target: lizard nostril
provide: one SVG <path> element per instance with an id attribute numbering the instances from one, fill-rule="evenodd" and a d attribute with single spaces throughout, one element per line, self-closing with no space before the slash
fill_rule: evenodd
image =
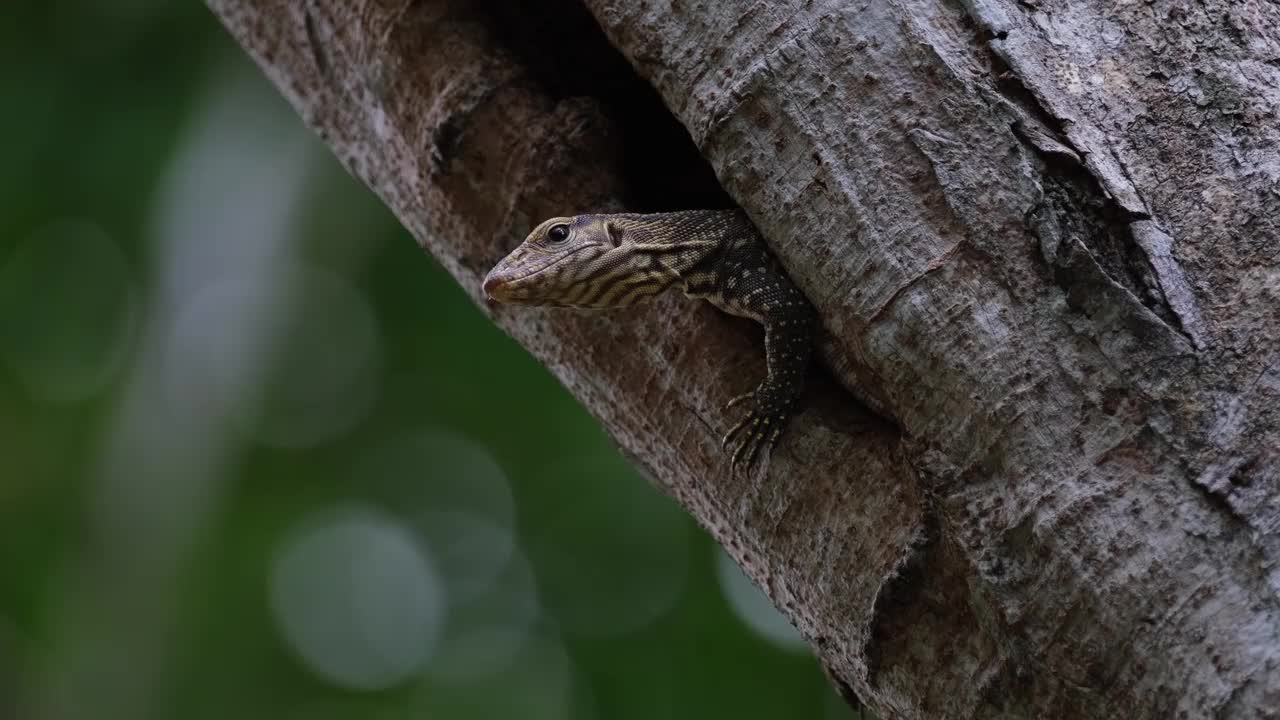
<path id="1" fill-rule="evenodd" d="M 486 276 L 483 282 L 482 287 L 484 293 L 487 298 L 496 300 L 501 299 L 503 287 L 506 281 L 505 277 L 495 271 L 491 271 Z"/>

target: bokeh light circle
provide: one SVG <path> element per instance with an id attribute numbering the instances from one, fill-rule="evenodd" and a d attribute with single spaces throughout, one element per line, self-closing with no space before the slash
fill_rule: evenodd
<path id="1" fill-rule="evenodd" d="M 529 549 L 539 581 L 540 596 L 547 609 L 565 630 L 578 635 L 604 637 L 633 633 L 656 621 L 677 604 L 686 586 L 691 537 L 689 520 L 674 502 L 646 482 L 620 457 L 601 456 L 576 459 L 547 469 L 537 481 L 540 489 L 537 499 L 544 527 L 554 528 L 529 539 Z"/>
<path id="2" fill-rule="evenodd" d="M 444 593 L 434 567 L 411 533 L 383 513 L 361 508 L 343 508 L 310 521 L 284 542 L 271 569 L 269 585 L 270 605 L 282 636 L 304 664 L 320 677 L 340 687 L 356 690 L 377 690 L 396 686 L 419 673 L 436 649 L 445 607 Z"/>
<path id="3" fill-rule="evenodd" d="M 755 633 L 781 649 L 799 652 L 805 650 L 807 646 L 799 633 L 777 609 L 762 590 L 754 585 L 732 558 L 716 547 L 716 572 L 722 591 L 733 612 Z"/>
<path id="4" fill-rule="evenodd" d="M 429 548 L 445 593 L 448 607 L 439 650 L 429 669 L 430 677 L 453 686 L 503 670 L 522 649 L 541 613 L 532 569 L 517 544 L 514 527 L 515 505 L 506 474 L 483 446 L 456 433 L 428 428 L 386 438 L 361 457 L 353 468 L 353 482 L 364 488 L 370 498 L 397 515 Z"/>
<path id="5" fill-rule="evenodd" d="M 410 520 L 432 513 L 457 513 L 510 530 L 515 523 L 515 503 L 506 474 L 484 446 L 454 432 L 429 428 L 395 435 L 386 439 L 358 459 L 353 468 L 353 482 L 366 489 L 370 496 Z M 430 533 L 435 524 L 429 516 L 421 523 L 423 531 Z M 488 567 L 495 574 L 500 565 Z"/>
<path id="6" fill-rule="evenodd" d="M 270 367 L 254 436 L 262 444 L 280 447 L 310 447 L 334 438 L 364 419 L 375 398 L 381 359 L 380 339 L 373 311 L 362 293 L 335 274 L 318 268 L 298 267 L 293 274 L 285 318 Z"/>
<path id="7" fill-rule="evenodd" d="M 541 614 L 533 572 L 523 554 L 516 552 L 510 556 L 503 569 L 480 594 L 469 590 L 455 594 L 455 586 L 450 584 L 450 603 L 438 650 L 429 669 L 431 678 L 454 685 L 468 682 L 508 670 L 530 640 Z"/>
<path id="8" fill-rule="evenodd" d="M 589 720 L 597 715 L 590 703 L 588 681 L 573 663 L 559 637 L 545 629 L 527 638 L 513 658 L 501 671 L 459 683 L 424 682 L 415 690 L 416 717 L 435 718 L 457 717 L 480 718 L 509 718 L 521 720 Z"/>

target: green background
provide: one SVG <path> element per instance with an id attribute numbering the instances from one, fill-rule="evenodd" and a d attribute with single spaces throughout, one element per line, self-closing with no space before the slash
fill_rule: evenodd
<path id="1" fill-rule="evenodd" d="M 362 185 L 348 177 L 199 3 L 87 1 L 10 4 L 0 25 L 0 138 L 5 138 L 0 177 L 0 717 L 45 718 L 849 718 L 804 647 L 693 523 L 627 466 L 599 428 L 541 366 L 492 326 Z"/>

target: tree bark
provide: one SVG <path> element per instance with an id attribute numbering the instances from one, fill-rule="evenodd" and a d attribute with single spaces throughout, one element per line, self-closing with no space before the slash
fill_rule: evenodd
<path id="1" fill-rule="evenodd" d="M 637 203 L 647 184 L 679 182 L 680 172 L 636 173 L 614 118 L 641 94 L 556 83 L 581 72 L 572 53 L 602 53 L 601 30 L 660 95 L 824 317 L 826 367 L 762 479 L 733 478 L 717 441 L 733 420 L 718 410 L 764 371 L 758 330 L 675 296 L 643 309 L 590 315 L 551 310 L 487 308 L 493 319 L 540 358 L 608 429 L 624 451 L 707 527 L 800 629 L 842 690 L 887 718 L 1280 717 L 1280 169 L 1280 7 L 1260 1 L 1111 3 L 1100 0 L 901 0 L 895 3 L 585 0 L 597 23 L 529 24 L 535 14 L 578 18 L 575 2 L 556 0 L 527 13 L 516 4 L 428 0 L 209 0 L 210 5 L 316 131 L 476 299 L 483 273 L 543 217 Z"/>

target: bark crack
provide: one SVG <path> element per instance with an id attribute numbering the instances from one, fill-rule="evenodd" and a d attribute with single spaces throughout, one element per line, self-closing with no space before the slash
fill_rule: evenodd
<path id="1" fill-rule="evenodd" d="M 1113 299 L 1133 306 L 1126 311 L 1135 326 L 1149 325 L 1141 317 L 1149 314 L 1192 347 L 1201 346 L 1198 332 L 1194 335 L 1187 329 L 1197 327 L 1195 320 L 1183 321 L 1195 317 L 1194 301 L 1186 294 L 1175 294 L 1181 313 L 1169 299 L 1149 256 L 1135 234 L 1135 224 L 1147 220 L 1129 213 L 1109 198 L 1084 166 L 1077 165 L 1063 154 L 1038 153 L 1044 166 L 1041 202 L 1027 214 L 1027 226 L 1041 241 L 1042 257 L 1053 271 L 1054 280 L 1068 294 L 1069 302 L 1079 308 L 1091 304 L 1084 293 L 1098 286 L 1094 273 L 1100 274 L 1119 291 Z M 1178 285 L 1170 278 L 1167 283 L 1171 288 Z M 1028 146 L 1038 151 L 1033 143 Z"/>
<path id="2" fill-rule="evenodd" d="M 899 286 L 882 302 L 872 310 L 865 323 L 868 327 L 875 324 L 880 317 L 906 292 L 932 274 L 945 267 L 948 262 L 960 253 L 966 243 L 966 239 L 961 239 L 928 263 L 925 268 Z"/>
<path id="3" fill-rule="evenodd" d="M 315 19 L 310 8 L 303 8 L 304 28 L 310 50 L 319 75 L 327 81 L 333 81 L 332 70 L 325 49 L 325 44 L 320 39 Z"/>
<path id="4" fill-rule="evenodd" d="M 1064 193 L 1045 192 L 1060 199 L 1056 214 L 1069 224 L 1072 216 L 1079 216 L 1077 238 L 1087 247 L 1103 272 L 1198 350 L 1206 345 L 1199 309 L 1181 268 L 1172 254 L 1172 240 L 1159 248 L 1146 241 L 1148 234 L 1140 223 L 1147 223 L 1158 229 L 1144 201 L 1140 197 L 1126 166 L 1113 147 L 1083 147 L 1072 139 L 1077 122 L 1052 108 L 1010 61 L 1007 24 L 997 30 L 988 8 L 969 2 L 965 6 L 972 20 L 984 29 L 986 40 L 981 44 L 989 63 L 993 89 L 982 92 L 989 100 L 993 98 L 1016 118 L 1010 128 L 1041 161 L 1046 174 L 1045 185 L 1054 184 Z M 1109 157 L 1107 165 L 1118 170 L 1122 178 L 1112 178 L 1100 170 L 1095 154 L 1099 149 Z"/>

